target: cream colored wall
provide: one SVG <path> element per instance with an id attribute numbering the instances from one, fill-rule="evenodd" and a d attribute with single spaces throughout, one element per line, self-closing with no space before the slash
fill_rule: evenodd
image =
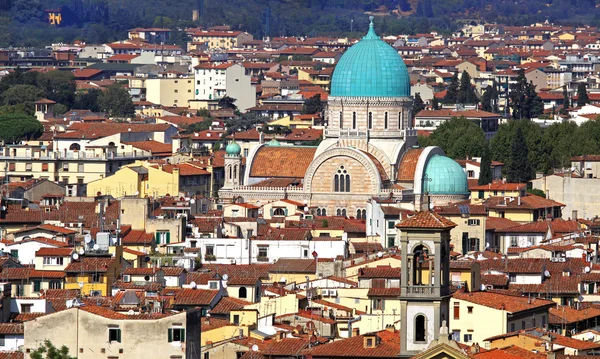
<path id="1" fill-rule="evenodd" d="M 297 283 L 306 282 L 306 276 L 308 276 L 309 280 L 313 280 L 317 278 L 316 274 L 294 273 L 269 273 L 269 282 L 277 282 L 281 277 L 285 277 L 287 281 L 287 283 L 291 283 L 295 282 Z"/>
<path id="2" fill-rule="evenodd" d="M 512 336 L 510 337 L 497 339 L 489 342 L 489 348 L 492 349 L 498 348 L 502 348 L 513 345 L 524 349 L 529 351 L 536 350 L 544 352 L 546 347 L 543 345 L 535 345 L 541 342 L 536 338 L 524 336 Z"/>
<path id="3" fill-rule="evenodd" d="M 353 158 L 340 156 L 339 158 L 333 158 L 323 163 L 316 171 L 313 177 L 312 184 L 312 192 L 325 192 L 329 193 L 334 191 L 334 183 L 333 179 L 340 166 L 344 166 L 344 169 L 350 174 L 351 182 L 351 193 L 369 193 L 372 189 L 372 182 L 368 171 L 360 162 Z"/>
<path id="4" fill-rule="evenodd" d="M 209 342 L 216 343 L 236 337 L 240 334 L 240 330 L 242 330 L 244 338 L 248 336 L 249 328 L 246 326 L 242 326 L 231 325 L 207 331 L 202 331 L 201 338 L 201 345 L 204 346 Z"/>
<path id="5" fill-rule="evenodd" d="M 460 330 L 460 341 L 463 342 L 464 334 L 472 334 L 473 338 L 473 343 L 483 343 L 486 338 L 506 333 L 506 312 L 504 312 L 473 303 L 452 298 L 450 302 L 450 314 L 449 327 L 450 333 Z M 460 319 L 454 319 L 454 303 L 460 303 Z M 467 307 L 473 307 L 473 313 L 469 315 Z M 485 317 L 485 321 L 481 320 Z"/>
<path id="6" fill-rule="evenodd" d="M 298 312 L 298 300 L 295 293 L 273 298 L 262 297 L 260 302 L 249 305 L 243 308 L 248 310 L 252 309 L 257 310 L 261 318 L 272 314 L 279 315 L 294 313 Z"/>
<path id="7" fill-rule="evenodd" d="M 69 348 L 69 353 L 80 359 L 92 359 L 105 358 L 109 356 L 133 358 L 147 357 L 149 352 L 156 358 L 168 358 L 172 356 L 180 356 L 185 358 L 185 352 L 179 347 L 167 341 L 167 330 L 176 323 L 185 329 L 186 323 L 186 312 L 156 320 L 114 320 L 95 315 L 76 308 L 67 310 L 55 313 L 25 323 L 25 339 L 24 348 L 34 350 L 47 339 L 51 341 L 57 347 L 65 346 Z M 117 325 L 121 330 L 121 343 L 116 342 L 108 343 L 109 325 Z M 106 349 L 106 354 L 100 354 L 102 349 Z M 123 354 L 119 355 L 119 349 L 123 349 Z M 25 358 L 31 358 L 26 351 Z"/>
<path id="8" fill-rule="evenodd" d="M 520 193 L 519 191 L 498 191 L 488 190 L 484 190 L 484 198 L 482 199 L 486 199 L 490 197 L 518 197 Z M 475 200 L 479 199 L 479 190 L 472 190 L 471 193 L 471 197 L 474 201 Z"/>
<path id="9" fill-rule="evenodd" d="M 271 209 L 275 207 L 280 208 L 287 208 L 287 217 L 292 216 L 295 214 L 296 210 L 296 205 L 289 203 L 281 201 L 276 201 L 274 202 L 268 203 L 262 206 L 263 210 L 263 215 L 264 219 L 272 219 L 271 213 Z M 274 216 L 280 218 L 282 217 L 280 216 Z"/>
<path id="10" fill-rule="evenodd" d="M 254 302 L 255 298 L 255 294 L 256 288 L 253 286 L 242 286 L 246 288 L 247 292 L 246 298 L 240 298 L 239 295 L 239 290 L 241 286 L 228 286 L 227 288 L 227 292 L 229 297 L 235 298 L 243 300 L 250 302 Z"/>
<path id="11" fill-rule="evenodd" d="M 126 194 L 133 195 L 136 191 L 141 193 L 142 187 L 142 182 L 138 180 L 139 176 L 137 173 L 127 167 L 123 167 L 114 174 L 105 178 L 94 181 L 88 183 L 87 188 L 87 196 L 90 197 L 95 196 L 99 193 L 106 195 L 111 195 L 116 198 L 124 197 Z"/>
<path id="12" fill-rule="evenodd" d="M 456 227 L 451 230 L 451 242 L 454 246 L 454 251 L 462 253 L 462 234 L 466 232 L 469 234 L 469 238 L 479 238 L 480 242 L 480 248 L 477 250 L 483 251 L 485 248 L 485 240 L 486 216 L 482 215 L 470 215 L 469 218 L 463 218 L 460 216 L 450 216 L 446 215 L 445 217 L 449 219 L 457 225 Z M 480 225 L 468 225 L 468 219 L 476 219 L 480 221 Z"/>
<path id="13" fill-rule="evenodd" d="M 44 257 L 38 256 L 36 256 L 34 262 L 35 268 L 38 270 L 51 270 L 62 271 L 69 265 L 70 261 L 70 257 L 63 257 L 63 264 L 61 265 L 44 265 L 44 260 L 43 262 Z"/>
<path id="14" fill-rule="evenodd" d="M 146 89 L 146 100 L 153 103 L 169 106 L 187 107 L 189 100 L 194 99 L 194 80 L 193 76 L 188 78 L 167 78 L 147 79 L 144 85 Z"/>
<path id="15" fill-rule="evenodd" d="M 145 195 L 155 197 L 164 196 L 169 193 L 172 196 L 177 196 L 179 193 L 179 172 L 177 169 L 173 169 L 173 173 L 164 172 L 159 168 L 148 167 L 148 178 L 147 187 L 139 192 Z"/>

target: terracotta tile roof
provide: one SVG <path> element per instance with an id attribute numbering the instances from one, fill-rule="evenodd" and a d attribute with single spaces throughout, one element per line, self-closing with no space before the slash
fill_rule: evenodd
<path id="1" fill-rule="evenodd" d="M 4 352 L 0 352 L 0 359 L 23 359 L 24 357 L 24 353 L 19 351 L 6 351 Z"/>
<path id="2" fill-rule="evenodd" d="M 143 276 L 148 275 L 153 275 L 161 269 L 162 268 L 158 268 L 154 267 L 155 268 L 128 268 L 122 273 L 125 275 Z"/>
<path id="3" fill-rule="evenodd" d="M 514 351 L 506 351 L 505 348 L 495 348 L 488 351 L 484 351 L 477 354 L 472 355 L 473 358 L 478 359 L 516 359 L 529 358 L 529 356 L 522 356 L 523 353 L 517 353 Z M 546 355 L 541 356 L 539 355 L 532 358 L 546 359 Z M 524 351 L 534 354 L 522 348 L 521 351 Z"/>
<path id="4" fill-rule="evenodd" d="M 46 289 L 43 293 L 41 297 L 50 299 L 54 298 L 67 299 L 72 299 L 79 296 L 80 294 L 80 290 L 78 289 Z"/>
<path id="5" fill-rule="evenodd" d="M 274 228 L 267 225 L 263 226 L 260 226 L 257 235 L 257 239 L 264 240 L 291 240 L 295 241 L 308 240 L 312 238 L 310 229 L 294 228 Z"/>
<path id="6" fill-rule="evenodd" d="M 154 241 L 154 237 L 152 233 L 147 233 L 143 230 L 131 230 L 130 227 L 123 232 L 124 226 L 121 229 L 121 240 L 123 245 L 139 245 L 141 244 L 151 246 Z"/>
<path id="7" fill-rule="evenodd" d="M 73 252 L 75 248 L 59 248 L 43 247 L 45 248 L 41 248 L 34 254 L 38 257 L 51 256 L 62 257 L 66 257 L 70 256 Z"/>
<path id="8" fill-rule="evenodd" d="M 496 275 L 488 274 L 486 275 L 481 275 L 481 283 L 485 285 L 490 285 L 496 287 L 507 287 L 508 285 L 508 277 L 504 275 Z"/>
<path id="9" fill-rule="evenodd" d="M 366 224 L 365 220 L 349 219 L 342 217 L 327 216 L 329 217 L 319 217 L 311 220 L 289 221 L 285 221 L 285 228 L 295 227 L 317 229 L 338 230 L 342 230 L 348 233 L 366 233 Z"/>
<path id="10" fill-rule="evenodd" d="M 312 304 L 318 304 L 322 306 L 326 309 L 329 308 L 333 308 L 339 310 L 345 311 L 349 313 L 353 313 L 353 308 L 347 307 L 340 304 L 335 303 L 331 302 L 321 299 L 312 299 Z M 356 314 L 361 315 L 359 314 L 364 314 L 364 312 L 358 311 L 357 309 Z"/>
<path id="11" fill-rule="evenodd" d="M 32 278 L 42 278 L 57 279 L 61 279 L 65 277 L 65 273 L 62 271 L 58 271 L 36 270 L 32 267 L 28 267 L 24 268 L 4 268 L 0 274 L 0 279 L 5 280 L 26 280 Z"/>
<path id="12" fill-rule="evenodd" d="M 278 177 L 294 177 L 303 178 L 309 165 L 312 161 L 316 151 L 316 147 L 283 146 L 279 147 L 263 146 L 256 153 L 252 162 L 250 174 L 251 177 L 263 177 L 267 178 Z"/>
<path id="13" fill-rule="evenodd" d="M 420 156 L 424 149 L 424 148 L 409 149 L 403 156 L 398 169 L 397 180 L 400 181 L 414 181 L 417 163 Z"/>
<path id="14" fill-rule="evenodd" d="M 193 225 L 197 227 L 198 231 L 202 233 L 214 233 L 215 231 L 224 220 L 220 217 L 212 217 L 210 218 L 204 217 L 200 218 L 196 218 L 189 220 Z"/>
<path id="15" fill-rule="evenodd" d="M 98 75 L 104 71 L 100 70 L 87 68 L 83 68 L 85 69 L 78 69 L 72 72 L 76 80 L 77 79 L 88 79 L 97 75 Z"/>
<path id="16" fill-rule="evenodd" d="M 503 228 L 513 227 L 519 225 L 519 223 L 511 220 L 507 218 L 495 217 L 488 217 L 486 220 L 486 230 L 491 230 L 495 231 L 505 229 Z"/>
<path id="17" fill-rule="evenodd" d="M 305 259 L 283 258 L 279 258 L 272 266 L 269 272 L 272 273 L 303 273 L 316 274 L 316 261 L 313 259 Z"/>
<path id="18" fill-rule="evenodd" d="M 256 277 L 241 277 L 235 276 L 233 277 L 229 276 L 229 278 L 227 282 L 227 285 L 240 286 L 252 286 L 256 284 L 256 283 L 260 281 L 260 278 Z"/>
<path id="19" fill-rule="evenodd" d="M 400 296 L 401 291 L 400 288 L 370 288 L 367 294 L 367 296 L 372 297 L 396 297 Z"/>
<path id="20" fill-rule="evenodd" d="M 138 251 L 125 247 L 123 248 L 123 252 L 130 254 L 135 255 L 139 257 L 142 256 L 146 256 L 147 254 L 143 252 Z"/>
<path id="21" fill-rule="evenodd" d="M 554 308 L 550 308 L 549 313 L 549 323 L 554 324 L 561 325 L 572 324 L 583 321 L 600 317 L 600 308 L 591 307 L 583 309 L 578 310 L 574 308 L 567 306 L 562 306 L 560 305 Z"/>
<path id="22" fill-rule="evenodd" d="M 155 156 L 166 155 L 168 156 L 172 154 L 172 145 L 163 143 L 153 140 L 146 140 L 148 141 L 134 142 L 124 142 L 124 144 L 130 145 L 136 148 L 151 152 Z"/>
<path id="23" fill-rule="evenodd" d="M 508 289 L 525 295 L 530 294 L 551 294 L 555 295 L 562 294 L 580 294 L 580 286 L 578 281 L 568 276 L 562 276 L 557 274 L 546 280 L 540 284 L 523 284 L 509 283 Z"/>
<path id="24" fill-rule="evenodd" d="M 566 262 L 553 262 L 548 258 L 511 258 L 507 259 L 486 260 L 479 261 L 482 273 L 488 271 L 496 271 L 504 273 L 526 274 L 543 273 L 544 270 L 548 270 L 552 275 L 557 274 L 562 275 L 563 270 L 569 270 L 575 275 L 584 273 L 584 269 L 588 264 L 580 258 L 566 258 Z"/>
<path id="25" fill-rule="evenodd" d="M 114 257 L 90 257 L 82 256 L 78 261 L 73 261 L 65 268 L 65 272 L 98 272 L 102 273 L 107 271 L 107 270 L 117 259 Z"/>
<path id="26" fill-rule="evenodd" d="M 296 187 L 302 187 L 303 178 L 295 178 L 272 178 L 266 179 L 257 183 L 249 186 L 252 187 L 269 187 L 276 188 L 291 187 L 289 186 Z"/>
<path id="27" fill-rule="evenodd" d="M 96 139 L 122 133 L 164 132 L 172 125 L 168 124 L 141 124 L 119 123 L 73 123 L 67 130 L 67 132 L 56 134 L 54 139 L 78 139 L 82 138 L 91 139 Z"/>
<path id="28" fill-rule="evenodd" d="M 394 279 L 400 279 L 400 268 L 394 268 L 388 265 L 388 266 L 365 267 L 359 269 L 358 278 L 361 279 L 379 278 Z"/>
<path id="29" fill-rule="evenodd" d="M 279 341 L 276 341 L 271 345 L 262 351 L 262 354 L 269 357 L 273 356 L 277 356 L 294 357 L 299 356 L 303 349 L 307 348 L 309 343 L 306 339 L 294 338 L 284 338 Z"/>
<path id="30" fill-rule="evenodd" d="M 519 206 L 519 200 L 516 198 L 507 201 L 504 197 L 491 197 L 486 200 L 485 205 L 490 208 L 499 209 L 538 209 L 554 207 L 564 207 L 565 205 L 561 203 L 548 199 L 538 196 L 530 194 L 526 196 L 520 197 L 521 204 Z"/>
<path id="31" fill-rule="evenodd" d="M 360 335 L 312 347 L 302 352 L 306 355 L 312 355 L 313 358 L 324 358 L 347 357 L 349 356 L 363 358 L 368 358 L 372 357 L 379 358 L 390 358 L 397 357 L 400 350 L 400 334 L 397 330 L 393 332 L 384 330 L 379 332 Z M 365 348 L 364 341 L 365 336 L 374 336 L 379 337 L 379 343 L 373 348 Z"/>
<path id="32" fill-rule="evenodd" d="M 97 315 L 110 319 L 133 320 L 153 320 L 168 317 L 175 314 L 158 313 L 138 314 L 130 315 L 114 311 L 106 307 L 100 306 L 88 305 L 86 302 L 86 305 L 81 307 L 73 308 L 76 310 L 78 309 Z"/>
<path id="33" fill-rule="evenodd" d="M 240 276 L 238 277 L 250 276 L 254 277 L 254 276 L 258 277 L 262 279 L 269 279 L 269 272 L 273 264 L 257 264 L 243 265 L 235 264 L 237 265 L 225 264 L 209 264 L 203 263 L 201 269 L 203 271 L 208 270 L 212 274 L 227 274 L 231 277 Z M 188 278 L 193 272 L 188 273 Z"/>
<path id="34" fill-rule="evenodd" d="M 472 268 L 476 262 L 477 261 L 472 260 L 468 260 L 462 259 L 464 260 L 451 260 L 450 263 L 450 269 L 459 270 L 461 270 L 472 269 Z"/>
<path id="35" fill-rule="evenodd" d="M 243 309 L 245 306 L 252 305 L 252 303 L 237 298 L 229 297 L 224 297 L 220 299 L 220 300 L 214 308 L 210 310 L 210 314 L 219 314 L 228 315 L 232 310 L 236 310 Z"/>
<path id="36" fill-rule="evenodd" d="M 0 334 L 5 335 L 13 335 L 24 334 L 24 328 L 23 324 L 19 323 L 0 323 Z"/>
<path id="37" fill-rule="evenodd" d="M 504 310 L 510 313 L 516 313 L 537 308 L 550 308 L 556 304 L 552 301 L 539 299 L 537 298 L 530 298 L 522 296 L 514 296 L 492 292 L 473 292 L 467 293 L 460 291 L 453 293 L 453 298 L 499 310 L 505 309 Z"/>
<path id="38" fill-rule="evenodd" d="M 480 185 L 469 188 L 472 190 L 497 191 L 515 191 L 524 190 L 528 187 L 526 183 L 506 183 L 502 181 L 495 181 L 491 183 L 486 185 Z"/>
<path id="39" fill-rule="evenodd" d="M 32 313 L 19 313 L 13 316 L 11 316 L 11 320 L 15 323 L 23 323 L 40 317 L 46 315 L 46 313 L 40 313 L 34 312 Z"/>
<path id="40" fill-rule="evenodd" d="M 171 289 L 167 288 L 162 291 L 161 295 L 174 295 L 173 305 L 183 305 L 188 306 L 192 305 L 196 306 L 209 305 L 214 298 L 218 295 L 219 291 L 217 290 L 194 289 L 188 288 L 175 288 Z"/>
<path id="41" fill-rule="evenodd" d="M 296 313 L 295 314 L 301 317 L 315 321 L 324 323 L 329 324 L 335 324 L 336 322 L 335 320 L 328 318 L 323 317 L 313 313 L 311 311 L 307 311 L 301 309 Z"/>
<path id="42" fill-rule="evenodd" d="M 118 289 L 122 290 L 133 289 L 149 291 L 153 292 L 157 292 L 163 288 L 161 284 L 157 282 L 147 282 L 143 284 L 138 283 L 134 282 L 124 282 L 121 280 L 117 280 L 112 283 L 112 287 Z"/>
<path id="43" fill-rule="evenodd" d="M 44 224 L 31 228 L 24 228 L 14 233 L 20 233 L 30 231 L 34 231 L 37 229 L 41 229 L 49 231 L 66 235 L 76 234 L 78 232 L 77 231 L 62 227 L 49 224 Z"/>
<path id="44" fill-rule="evenodd" d="M 357 253 L 372 253 L 382 251 L 384 250 L 383 246 L 378 242 L 350 242 L 350 244 L 354 249 Z"/>
<path id="45" fill-rule="evenodd" d="M 206 175 L 210 175 L 210 172 L 201 167 L 195 165 L 191 163 L 184 163 L 186 164 L 170 165 L 163 165 L 162 170 L 172 174 L 174 168 L 178 168 L 180 176 L 193 176 Z"/>
<path id="46" fill-rule="evenodd" d="M 456 224 L 449 220 L 434 212 L 428 211 L 419 211 L 415 215 L 403 220 L 395 226 L 398 228 L 418 228 L 441 229 L 450 229 L 456 227 Z"/>

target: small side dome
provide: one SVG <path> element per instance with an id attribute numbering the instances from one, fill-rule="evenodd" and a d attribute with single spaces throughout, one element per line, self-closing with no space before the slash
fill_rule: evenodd
<path id="1" fill-rule="evenodd" d="M 426 166 L 423 181 L 423 193 L 446 195 L 464 195 L 469 193 L 468 188 L 468 183 L 466 174 L 461 166 L 455 161 L 445 156 L 436 154 L 429 159 Z"/>
<path id="2" fill-rule="evenodd" d="M 227 155 L 240 155 L 241 153 L 241 148 L 239 144 L 233 139 L 232 142 L 227 145 L 225 150 Z"/>
<path id="3" fill-rule="evenodd" d="M 267 145 L 272 147 L 276 147 L 280 146 L 279 140 L 278 142 L 276 139 L 273 139 L 267 143 Z"/>

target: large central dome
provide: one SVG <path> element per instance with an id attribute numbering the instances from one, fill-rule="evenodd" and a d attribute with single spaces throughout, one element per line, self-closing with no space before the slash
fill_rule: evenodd
<path id="1" fill-rule="evenodd" d="M 374 30 L 372 18 L 371 19 L 370 28 L 367 34 L 357 43 L 351 47 L 341 58 L 334 71 L 331 83 L 331 96 L 346 97 L 410 97 L 410 79 L 406 66 L 396 50 L 378 37 Z"/>

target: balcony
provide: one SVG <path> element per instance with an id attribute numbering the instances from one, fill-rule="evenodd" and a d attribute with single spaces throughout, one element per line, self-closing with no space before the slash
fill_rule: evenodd
<path id="1" fill-rule="evenodd" d="M 269 262 L 269 258 L 265 256 L 257 256 L 256 259 L 257 262 Z"/>

